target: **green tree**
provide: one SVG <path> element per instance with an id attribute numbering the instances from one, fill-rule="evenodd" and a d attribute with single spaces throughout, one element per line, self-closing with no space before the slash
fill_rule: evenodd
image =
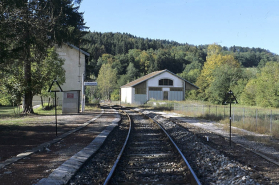
<path id="1" fill-rule="evenodd" d="M 136 79 L 136 77 L 137 79 L 139 74 L 138 73 L 139 71 L 135 68 L 133 63 L 129 63 L 129 66 L 127 68 L 127 73 L 126 74 L 128 79 L 126 79 L 130 82 Z"/>
<path id="2" fill-rule="evenodd" d="M 257 92 L 256 81 L 258 80 L 254 79 L 250 79 L 246 85 L 242 94 L 241 95 L 240 99 L 243 104 L 249 105 L 253 106 L 256 105 L 256 96 Z"/>
<path id="3" fill-rule="evenodd" d="M 50 86 L 54 79 L 56 79 L 59 84 L 61 84 L 65 83 L 65 71 L 63 67 L 64 63 L 64 59 L 60 58 L 58 54 L 56 53 L 55 48 L 56 47 L 51 47 L 53 48 L 48 49 L 48 54 L 47 56 L 42 62 L 34 64 L 32 67 L 32 77 L 33 87 L 34 91 L 32 91 L 32 94 L 37 95 L 41 95 L 41 97 L 48 97 L 51 95 L 48 91 Z M 42 108 L 43 106 L 43 100 L 42 102 Z"/>
<path id="4" fill-rule="evenodd" d="M 120 96 L 119 92 L 120 94 L 119 89 L 114 89 L 112 93 L 111 94 L 111 100 L 114 101 L 119 101 L 120 97 Z"/>
<path id="5" fill-rule="evenodd" d="M 210 85 L 208 89 L 206 89 L 206 93 L 209 101 L 218 104 L 222 103 L 224 99 L 226 93 L 231 89 L 234 93 L 234 88 L 235 88 L 240 84 L 238 84 L 243 78 L 243 71 L 238 67 L 231 67 L 233 66 L 226 64 L 224 64 L 219 67 L 215 69 L 213 73 L 214 79 Z"/>
<path id="6" fill-rule="evenodd" d="M 103 64 L 99 72 L 97 80 L 98 84 L 98 88 L 101 94 L 102 94 L 102 98 L 110 99 L 110 96 L 112 92 L 116 87 L 116 82 L 117 78 L 116 71 L 112 68 L 111 64 L 107 63 L 108 64 Z"/>
<path id="7" fill-rule="evenodd" d="M 19 64 L 20 67 L 23 67 L 23 78 L 20 84 L 21 85 L 21 89 L 24 95 L 24 112 L 33 112 L 32 101 L 34 88 L 32 78 L 32 66 L 38 64 L 47 57 L 48 51 L 46 51 L 56 43 L 60 45 L 64 42 L 76 40 L 72 38 L 79 38 L 81 30 L 85 28 L 83 22 L 82 13 L 77 12 L 78 8 L 74 6 L 75 2 L 79 5 L 80 1 L 65 0 L 52 0 L 46 1 L 32 0 L 16 1 L 4 0 L 0 2 L 1 20 L 1 33 L 5 31 L 4 35 L 8 38 L 1 38 L 0 44 L 1 44 L 0 52 L 3 58 L 4 67 L 9 63 Z M 4 27 L 8 26 L 9 30 Z M 11 33 L 7 33 L 8 30 Z"/>
<path id="8" fill-rule="evenodd" d="M 218 69 L 225 65 L 230 67 L 231 69 L 236 68 L 240 68 L 240 64 L 236 61 L 232 55 L 223 55 L 221 52 L 221 47 L 217 45 L 213 44 L 208 47 L 208 55 L 204 64 L 201 74 L 198 78 L 196 84 L 200 89 L 197 91 L 199 99 L 205 100 L 209 100 L 210 98 L 212 101 L 216 101 L 212 99 L 212 88 L 216 90 L 218 90 L 212 87 L 210 87 L 213 83 L 213 81 L 215 85 L 216 81 L 220 80 L 220 76 L 218 76 L 218 72 L 222 72 Z M 218 71 L 216 74 L 216 70 Z"/>
<path id="9" fill-rule="evenodd" d="M 245 103 L 248 104 L 266 107 L 279 107 L 279 63 L 275 62 L 268 62 L 261 70 L 256 79 L 251 79 L 246 86 L 242 95 L 242 98 Z"/>

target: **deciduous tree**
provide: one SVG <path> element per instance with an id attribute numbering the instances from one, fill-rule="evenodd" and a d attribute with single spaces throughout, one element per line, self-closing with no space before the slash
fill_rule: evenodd
<path id="1" fill-rule="evenodd" d="M 103 64 L 99 72 L 97 80 L 98 84 L 98 88 L 101 93 L 103 97 L 103 98 L 110 99 L 110 96 L 112 92 L 116 86 L 117 78 L 116 71 L 112 68 L 111 64 L 107 63 L 108 64 Z"/>
<path id="2" fill-rule="evenodd" d="M 64 42 L 71 41 L 76 41 L 72 38 L 79 38 L 81 31 L 85 28 L 83 22 L 82 13 L 78 13 L 78 7 L 75 7 L 75 4 L 79 4 L 80 0 L 72 1 L 74 0 L 51 0 L 47 1 L 31 0 L 26 0 L 22 1 L 16 0 L 11 1 L 9 0 L 2 0 L 0 4 L 1 26 L 0 30 L 2 35 L 0 42 L 0 51 L 3 68 L 9 63 L 18 64 L 18 67 L 23 67 L 23 78 L 20 84 L 22 92 L 24 95 L 24 112 L 33 112 L 32 103 L 34 88 L 32 78 L 32 66 L 40 63 L 47 56 L 48 50 L 51 47 L 56 43 L 60 45 Z"/>
<path id="3" fill-rule="evenodd" d="M 210 87 L 213 83 L 214 81 L 214 84 L 219 83 L 218 81 L 220 81 L 220 77 L 218 73 L 222 71 L 218 70 L 216 72 L 216 69 L 220 68 L 225 65 L 230 67 L 229 68 L 231 69 L 240 67 L 240 64 L 236 61 L 232 55 L 223 55 L 221 52 L 221 47 L 215 44 L 208 46 L 208 55 L 204 64 L 201 74 L 198 78 L 196 84 L 199 88 L 198 93 L 199 99 L 205 100 L 209 100 L 212 96 L 212 87 Z M 213 88 L 218 91 L 218 88 Z M 225 77 L 227 76 L 222 76 Z"/>

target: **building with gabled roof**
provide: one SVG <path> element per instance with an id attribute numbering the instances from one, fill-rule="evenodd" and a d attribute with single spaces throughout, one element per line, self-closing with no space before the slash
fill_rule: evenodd
<path id="1" fill-rule="evenodd" d="M 157 71 L 153 72 L 135 80 L 125 85 L 121 86 L 121 102 L 125 103 L 136 104 L 142 104 L 146 103 L 149 99 L 162 100 L 172 100 L 181 101 L 185 99 L 185 90 L 195 90 L 200 89 L 190 82 L 178 76 L 170 71 L 166 69 L 165 70 Z"/>
<path id="2" fill-rule="evenodd" d="M 75 46 L 69 43 L 65 43 L 60 46 L 56 46 L 56 51 L 60 58 L 64 59 L 64 63 L 63 67 L 65 70 L 65 83 L 60 84 L 63 91 L 63 93 L 57 93 L 57 105 L 63 105 L 62 112 L 65 113 L 78 113 L 79 111 L 80 103 L 82 102 L 83 96 L 82 92 L 84 87 L 82 83 L 82 78 L 86 71 L 86 62 L 89 58 L 90 54 Z M 33 105 L 37 105 L 41 104 L 41 96 L 33 96 Z M 47 99 L 43 98 L 43 100 L 47 101 Z"/>

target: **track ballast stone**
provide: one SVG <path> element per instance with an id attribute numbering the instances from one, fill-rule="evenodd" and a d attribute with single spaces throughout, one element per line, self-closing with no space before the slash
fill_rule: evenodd
<path id="1" fill-rule="evenodd" d="M 175 140 L 177 144 L 182 150 L 182 151 L 196 173 L 202 184 L 252 184 L 259 184 L 256 179 L 252 178 L 255 176 L 256 178 L 255 172 L 252 168 L 248 167 L 226 157 L 217 150 L 214 149 L 200 141 L 200 139 L 186 129 L 184 129 L 168 119 L 145 110 L 143 113 L 154 119 L 162 125 Z"/>

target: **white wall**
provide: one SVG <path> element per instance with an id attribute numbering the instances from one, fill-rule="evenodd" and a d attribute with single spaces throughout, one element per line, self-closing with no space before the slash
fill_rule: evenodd
<path id="1" fill-rule="evenodd" d="M 173 86 L 168 86 L 171 87 L 183 87 L 183 85 L 184 81 L 177 77 L 167 72 L 165 72 L 161 74 L 152 78 L 147 81 L 147 86 L 150 87 L 169 87 L 167 86 L 159 86 L 159 80 L 162 79 L 169 79 L 173 80 Z"/>
<path id="2" fill-rule="evenodd" d="M 184 90 L 184 81 L 168 72 L 165 72 L 161 74 L 152 78 L 147 81 L 147 87 L 162 87 L 162 91 L 170 91 L 170 87 L 182 87 Z M 166 85 L 162 86 L 159 86 L 159 80 L 162 79 L 169 79 L 173 80 L 173 86 L 164 86 Z M 149 94 L 148 92 L 147 95 L 147 99 L 150 99 Z M 163 97 L 160 98 L 163 99 Z M 169 97 L 170 99 L 170 94 Z"/>
<path id="3" fill-rule="evenodd" d="M 59 57 L 65 59 L 63 67 L 65 70 L 65 81 L 64 85 L 60 84 L 63 91 L 77 90 L 81 91 L 82 87 L 82 74 L 85 73 L 85 55 L 77 50 L 63 43 L 62 47 L 58 47 L 57 46 L 56 51 L 59 55 Z M 58 102 L 57 103 L 58 105 L 62 105 L 63 95 L 63 93 L 58 92 L 60 93 L 57 93 Z M 33 99 L 33 105 L 35 105 L 39 103 L 40 97 L 38 96 L 34 96 Z M 81 92 L 80 95 L 81 96 Z M 81 97 L 80 98 L 81 101 Z"/>
<path id="4" fill-rule="evenodd" d="M 132 92 L 133 88 L 131 87 L 127 87 L 125 88 L 121 88 L 121 102 L 126 103 L 130 103 L 131 105 L 133 101 L 132 98 L 133 97 L 132 94 L 133 90 Z"/>
<path id="5" fill-rule="evenodd" d="M 57 47 L 56 51 L 59 55 L 61 58 L 65 59 L 65 61 L 63 67 L 65 70 L 65 82 L 61 87 L 63 91 L 80 90 L 81 92 L 82 88 L 82 74 L 85 74 L 85 56 L 82 52 L 65 44 L 63 44 L 62 47 Z M 60 101 L 61 100 L 63 99 L 63 94 L 58 92 L 59 96 Z M 80 100 L 82 99 L 81 94 L 80 92 Z"/>
<path id="6" fill-rule="evenodd" d="M 77 91 L 67 91 L 69 92 L 64 92 L 63 95 L 63 102 L 62 111 L 63 115 L 65 113 L 78 113 L 79 111 L 79 92 Z"/>
<path id="7" fill-rule="evenodd" d="M 146 89 L 147 94 L 141 97 L 137 97 L 137 99 L 146 99 L 146 100 L 150 99 L 149 96 L 150 95 L 158 96 L 159 97 L 158 93 L 160 94 L 161 99 L 163 99 L 163 96 L 162 91 L 170 91 L 170 87 L 179 87 L 184 89 L 184 85 L 185 81 L 179 78 L 168 72 L 164 72 L 164 73 L 147 80 L 146 85 L 147 91 Z M 124 87 L 126 88 L 121 88 L 121 102 L 125 103 L 132 103 L 130 104 L 138 103 L 135 99 L 135 89 L 131 87 Z M 173 80 L 173 85 L 171 86 L 159 86 L 159 80 L 162 79 L 169 79 Z M 174 91 L 173 91 L 172 95 L 170 92 L 169 95 L 169 98 L 177 100 L 183 100 L 184 98 L 184 92 L 180 93 L 178 97 L 174 96 L 176 95 Z M 151 94 L 148 92 L 148 87 L 162 87 L 162 89 L 163 90 L 159 92 L 157 91 L 152 91 Z"/>
<path id="8" fill-rule="evenodd" d="M 61 46 L 63 47 L 57 47 L 56 52 L 57 50 L 57 52 L 61 58 L 65 59 L 65 63 L 64 63 L 63 67 L 65 70 L 65 74 L 66 80 L 64 84 L 60 87 L 64 90 L 62 91 L 77 90 L 81 90 L 82 86 L 82 74 L 85 73 L 85 55 L 77 50 L 65 44 Z"/>

